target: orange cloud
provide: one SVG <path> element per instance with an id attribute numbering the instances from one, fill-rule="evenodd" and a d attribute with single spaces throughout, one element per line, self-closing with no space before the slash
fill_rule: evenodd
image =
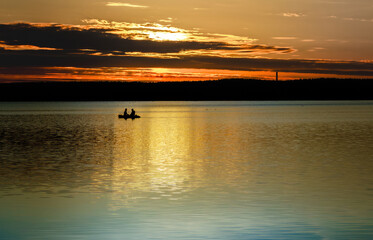
<path id="1" fill-rule="evenodd" d="M 285 17 L 294 17 L 299 18 L 297 17 L 302 17 L 306 16 L 305 14 L 301 13 L 285 12 L 287 13 L 282 13 L 281 15 Z"/>
<path id="2" fill-rule="evenodd" d="M 114 2 L 110 2 L 106 3 L 106 6 L 115 7 L 124 7 L 139 8 L 148 8 L 148 6 L 140 5 L 136 5 L 128 3 Z"/>

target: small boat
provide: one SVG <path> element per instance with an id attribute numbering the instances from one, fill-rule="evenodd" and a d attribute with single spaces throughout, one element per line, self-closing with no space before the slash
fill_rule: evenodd
<path id="1" fill-rule="evenodd" d="M 126 120 L 129 119 L 141 118 L 140 117 L 139 115 L 129 116 L 131 115 L 123 115 L 119 114 L 118 117 L 118 118 L 122 118 Z"/>

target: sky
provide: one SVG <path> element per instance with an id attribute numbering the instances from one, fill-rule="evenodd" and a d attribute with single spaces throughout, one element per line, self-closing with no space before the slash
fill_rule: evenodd
<path id="1" fill-rule="evenodd" d="M 274 79 L 277 70 L 281 80 L 327 77 L 348 78 L 373 78 L 373 2 L 369 0 L 192 0 L 185 1 L 165 0 L 113 0 L 107 1 L 85 0 L 0 0 L 0 82 L 36 81 L 92 81 L 97 80 L 114 81 L 176 81 L 211 80 L 225 78 L 239 78 Z"/>

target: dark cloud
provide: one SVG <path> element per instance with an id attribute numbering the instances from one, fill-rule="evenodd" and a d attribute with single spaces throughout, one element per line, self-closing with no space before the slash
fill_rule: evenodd
<path id="1" fill-rule="evenodd" d="M 0 24 L 0 41 L 4 44 L 12 46 L 29 45 L 44 48 L 51 48 L 58 49 L 70 52 L 80 52 L 85 49 L 89 49 L 97 52 L 117 54 L 124 54 L 127 52 L 158 53 L 178 53 L 184 50 L 258 50 L 286 53 L 294 52 L 292 48 L 261 45 L 235 45 L 223 42 L 215 41 L 208 42 L 188 41 L 159 41 L 130 39 L 133 34 L 128 35 L 126 38 L 118 34 L 110 33 L 118 29 L 104 28 L 94 28 L 78 26 L 73 26 L 57 24 L 42 24 L 20 23 L 14 23 L 10 24 Z M 158 33 L 166 30 L 157 30 Z"/>
<path id="2" fill-rule="evenodd" d="M 30 45 L 40 47 L 44 47 L 61 49 L 67 51 L 79 51 L 82 49 L 89 49 L 105 53 L 116 52 L 145 52 L 168 53 L 176 53 L 185 50 L 214 49 L 219 49 L 230 48 L 225 43 L 217 42 L 204 42 L 186 41 L 182 42 L 168 41 L 134 40 L 135 39 L 124 38 L 119 35 L 107 32 L 113 29 L 97 29 L 77 27 L 54 24 L 38 25 L 26 23 L 17 23 L 13 24 L 0 24 L 0 41 L 8 45 Z"/>
<path id="3" fill-rule="evenodd" d="M 291 59 L 275 59 L 253 58 L 229 58 L 207 57 L 199 56 L 201 57 L 188 57 L 183 60 L 195 63 L 202 68 L 210 68 L 234 70 L 253 71 L 277 71 L 286 72 L 309 73 L 337 74 L 346 75 L 373 76 L 373 62 L 341 61 L 327 61 L 313 60 Z"/>
<path id="4" fill-rule="evenodd" d="M 295 51 L 294 49 L 287 47 L 280 47 L 264 45 L 251 45 L 247 47 L 247 49 L 254 50 L 261 50 L 275 52 L 287 53 L 291 53 Z"/>
<path id="5" fill-rule="evenodd" d="M 104 56 L 77 54 L 73 56 L 69 53 L 62 51 L 47 51 L 43 50 L 37 51 L 11 51 L 3 50 L 0 55 L 0 65 L 4 67 L 76 67 L 85 68 L 108 67 L 151 67 L 174 68 L 188 68 L 211 69 L 241 70 L 246 71 L 277 71 L 286 72 L 309 73 L 336 74 L 344 75 L 373 76 L 373 62 L 367 62 L 347 61 L 341 62 L 312 60 L 284 59 L 245 58 L 229 58 L 209 56 L 190 56 L 170 59 L 164 58 L 145 57 L 123 56 Z"/>

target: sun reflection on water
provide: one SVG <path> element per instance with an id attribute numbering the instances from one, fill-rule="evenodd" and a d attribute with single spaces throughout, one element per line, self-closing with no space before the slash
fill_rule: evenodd
<path id="1" fill-rule="evenodd" d="M 120 208 L 120 201 L 136 201 L 136 199 L 147 198 L 155 200 L 163 199 L 172 200 L 177 200 L 189 189 L 188 184 L 191 177 L 192 162 L 190 156 L 192 141 L 191 121 L 188 112 L 184 112 L 181 117 L 179 114 L 172 117 L 163 118 L 161 113 L 154 109 L 147 113 L 145 118 L 138 121 L 117 121 L 114 126 L 115 130 L 114 156 L 114 160 L 112 168 L 112 174 L 113 204 Z M 171 115 L 174 113 L 167 113 Z"/>

